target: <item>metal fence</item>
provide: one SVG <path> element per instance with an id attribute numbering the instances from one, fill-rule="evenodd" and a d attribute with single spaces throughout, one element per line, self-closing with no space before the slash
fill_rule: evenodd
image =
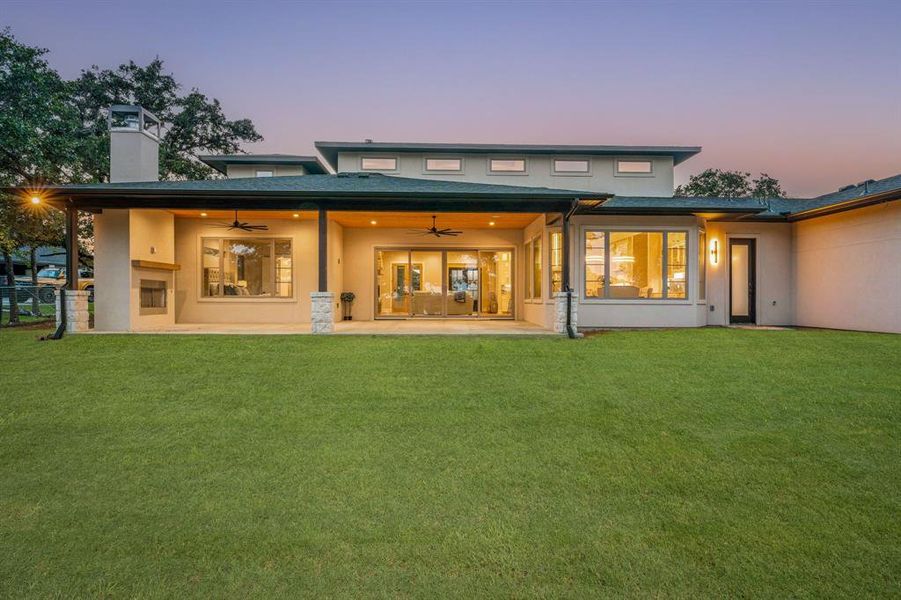
<path id="1" fill-rule="evenodd" d="M 0 286 L 0 326 L 8 325 L 11 314 L 12 300 L 14 294 L 18 304 L 18 314 L 20 324 L 37 323 L 45 321 L 51 323 L 55 321 L 56 304 L 55 299 L 56 291 L 54 287 L 49 285 L 17 285 L 13 286 Z"/>

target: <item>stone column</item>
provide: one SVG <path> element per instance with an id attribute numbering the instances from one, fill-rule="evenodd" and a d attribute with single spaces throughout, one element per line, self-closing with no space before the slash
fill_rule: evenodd
<path id="1" fill-rule="evenodd" d="M 335 296 L 334 292 L 310 292 L 312 304 L 311 313 L 311 330 L 312 334 L 330 334 L 334 332 L 335 309 Z"/>
<path id="2" fill-rule="evenodd" d="M 85 332 L 89 330 L 89 320 L 88 299 L 91 292 L 84 290 L 65 290 L 66 332 L 71 333 Z M 58 328 L 61 321 L 61 299 L 60 290 L 56 291 L 56 323 Z"/>
<path id="3" fill-rule="evenodd" d="M 566 316 L 567 296 L 567 292 L 556 292 L 554 295 L 555 301 L 554 324 L 554 332 L 559 333 L 566 334 Z M 571 303 L 571 326 L 575 331 L 577 328 L 577 309 L 578 299 L 574 294 Z"/>

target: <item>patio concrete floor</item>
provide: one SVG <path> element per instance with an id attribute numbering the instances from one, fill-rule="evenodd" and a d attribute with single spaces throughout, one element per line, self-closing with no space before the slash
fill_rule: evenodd
<path id="1" fill-rule="evenodd" d="M 336 323 L 335 335 L 555 335 L 553 331 L 525 321 L 501 320 L 424 320 L 413 320 L 343 321 Z M 193 334 L 284 335 L 310 335 L 310 324 L 287 325 L 283 324 L 177 324 L 171 327 L 150 331 L 134 332 L 144 334 Z M 101 334 L 105 332 L 91 332 Z"/>

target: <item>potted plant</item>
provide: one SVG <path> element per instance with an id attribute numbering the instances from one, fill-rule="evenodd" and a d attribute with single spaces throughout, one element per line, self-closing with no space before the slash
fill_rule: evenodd
<path id="1" fill-rule="evenodd" d="M 351 309 L 352 311 L 352 304 L 355 298 L 355 294 L 352 292 L 344 292 L 340 294 L 340 299 L 342 303 L 343 311 L 343 320 L 352 320 Z"/>

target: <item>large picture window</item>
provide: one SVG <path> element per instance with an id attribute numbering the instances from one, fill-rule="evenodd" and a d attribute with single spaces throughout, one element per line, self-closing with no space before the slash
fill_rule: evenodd
<path id="1" fill-rule="evenodd" d="M 251 238 L 247 239 L 221 238 L 202 238 L 202 249 L 201 288 L 203 297 L 247 298 L 291 298 L 293 294 L 293 280 L 292 247 L 290 239 Z"/>
<path id="2" fill-rule="evenodd" d="M 601 299 L 687 299 L 687 231 L 586 231 L 584 241 L 585 297 Z"/>
<path id="3" fill-rule="evenodd" d="M 605 294 L 606 278 L 605 272 L 606 256 L 606 236 L 605 232 L 587 231 L 585 235 L 585 295 L 589 298 L 603 298 Z"/>

